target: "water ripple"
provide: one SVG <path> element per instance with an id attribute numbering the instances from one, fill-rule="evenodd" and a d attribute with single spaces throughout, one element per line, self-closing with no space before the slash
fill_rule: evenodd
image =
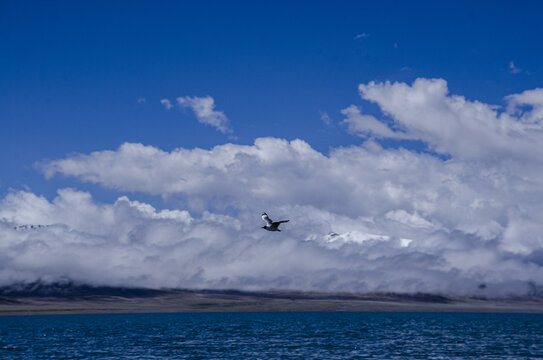
<path id="1" fill-rule="evenodd" d="M 384 313 L 183 313 L 163 314 L 62 315 L 56 316 L 0 317 L 0 359 L 232 359 L 453 359 L 534 359 L 543 357 L 543 315 L 515 314 Z"/>

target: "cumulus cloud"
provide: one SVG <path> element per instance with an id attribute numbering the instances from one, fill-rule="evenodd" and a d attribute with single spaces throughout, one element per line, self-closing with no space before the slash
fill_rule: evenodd
<path id="1" fill-rule="evenodd" d="M 475 101 L 470 101 L 459 95 L 450 95 L 445 81 L 441 79 L 427 79 L 419 78 L 411 86 L 404 83 L 392 82 L 360 84 L 359 91 L 363 99 L 377 104 L 385 114 L 392 118 L 397 126 L 403 129 L 407 137 L 425 142 L 436 152 L 452 155 L 456 159 L 478 159 L 483 161 L 524 160 L 538 160 L 536 153 L 543 149 L 543 136 L 542 127 L 537 124 L 527 124 L 509 113 L 497 111 L 499 107 Z M 517 98 L 514 96 L 505 98 L 508 100 Z"/>
<path id="2" fill-rule="evenodd" d="M 451 166 L 430 155 L 423 155 L 404 150 L 386 150 L 371 141 L 357 147 L 335 149 L 327 156 L 315 150 L 307 143 L 299 139 L 291 141 L 274 138 L 258 138 L 252 146 L 230 144 L 220 145 L 209 150 L 197 149 L 177 149 L 167 153 L 155 147 L 126 143 L 114 151 L 101 151 L 45 163 L 41 165 L 47 177 L 51 177 L 57 173 L 76 177 L 82 181 L 100 184 L 106 187 L 126 191 L 136 191 L 167 197 L 179 194 L 185 197 L 190 208 L 201 211 L 198 204 L 220 208 L 232 206 L 242 209 L 251 206 L 279 205 L 284 204 L 309 205 L 352 215 L 373 214 L 388 206 L 396 204 L 408 205 L 418 195 L 430 202 L 433 195 L 427 191 L 436 187 L 445 178 L 456 176 Z M 436 182 L 425 188 L 418 185 L 425 182 Z"/>
<path id="3" fill-rule="evenodd" d="M 199 97 L 192 97 L 186 96 L 177 98 L 177 104 L 181 107 L 187 107 L 192 109 L 196 116 L 198 121 L 201 123 L 215 127 L 219 131 L 224 134 L 233 132 L 232 131 L 229 124 L 229 121 L 225 114 L 221 111 L 214 110 L 215 106 L 214 100 L 211 96 Z"/>
<path id="4" fill-rule="evenodd" d="M 149 205 L 122 197 L 113 204 L 97 204 L 88 193 L 63 189 L 52 202 L 28 192 L 11 193 L 0 202 L 2 266 L 0 276 L 2 282 L 63 274 L 80 280 L 144 286 L 205 287 L 256 289 L 282 288 L 308 290 L 431 292 L 478 295 L 526 294 L 543 286 L 543 223 L 543 164 L 539 157 L 543 141 L 540 128 L 541 90 L 537 89 L 506 97 L 506 109 L 449 94 L 445 80 L 420 78 L 412 84 L 371 82 L 359 86 L 361 98 L 378 105 L 387 121 L 363 113 L 359 107 L 351 106 L 342 111 L 348 130 L 364 139 L 361 145 L 335 148 L 325 155 L 299 139 L 258 138 L 252 145 L 223 144 L 209 149 L 176 149 L 169 152 L 147 145 L 127 143 L 117 149 L 70 156 L 39 165 L 49 179 L 58 174 L 122 191 L 174 197 L 180 209 L 158 211 Z M 448 157 L 402 148 L 382 147 L 374 138 L 413 139 Z M 261 230 L 260 212 L 291 219 L 279 237 Z M 53 225 L 33 231 L 12 229 L 22 223 Z"/>

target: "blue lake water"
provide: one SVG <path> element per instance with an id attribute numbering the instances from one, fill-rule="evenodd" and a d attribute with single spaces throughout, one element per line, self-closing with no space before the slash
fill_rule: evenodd
<path id="1" fill-rule="evenodd" d="M 543 315 L 521 314 L 417 313 L 330 313 L 316 312 L 312 313 L 187 313 L 71 315 L 0 317 L 0 359 L 222 359 L 428 359 L 530 359 L 543 358 Z"/>

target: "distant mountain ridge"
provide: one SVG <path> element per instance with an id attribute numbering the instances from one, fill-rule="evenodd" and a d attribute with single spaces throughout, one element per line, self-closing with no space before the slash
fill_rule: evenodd
<path id="1" fill-rule="evenodd" d="M 18 283 L 6 286 L 0 287 L 0 296 L 7 297 L 47 297 L 70 298 L 76 298 L 104 296 L 137 297 L 149 297 L 161 295 L 168 293 L 168 291 L 140 288 L 100 286 L 96 286 L 84 284 L 79 284 L 69 281 L 57 282 L 49 283 L 40 281 L 29 283 Z"/>
<path id="2" fill-rule="evenodd" d="M 157 297 L 167 295 L 197 294 L 208 295 L 215 295 L 224 297 L 235 296 L 248 296 L 257 298 L 301 300 L 319 299 L 324 300 L 337 300 L 346 301 L 351 300 L 380 301 L 384 300 L 391 301 L 408 301 L 447 304 L 457 298 L 442 294 L 420 293 L 395 293 L 391 292 L 367 293 L 331 292 L 284 290 L 249 291 L 234 289 L 159 289 L 128 287 L 98 286 L 87 284 L 79 284 L 70 280 L 51 282 L 39 281 L 27 283 L 17 283 L 0 287 L 0 295 L 4 300 L 16 298 L 62 298 L 67 300 L 72 299 L 99 298 L 113 297 L 136 298 Z M 536 291 L 531 294 L 524 296 L 512 296 L 507 298 L 512 300 L 529 299 L 541 299 L 543 296 Z M 487 297 L 477 296 L 471 296 L 466 298 L 485 300 Z"/>
<path id="3" fill-rule="evenodd" d="M 281 290 L 253 291 L 209 289 L 154 289 L 102 286 L 79 284 L 68 280 L 57 282 L 38 281 L 31 283 L 21 283 L 0 287 L 0 315 L 65 314 L 154 312 L 204 312 L 275 311 L 412 311 L 495 312 L 520 312 L 543 313 L 543 297 L 535 297 L 531 296 L 490 299 L 479 297 L 462 297 L 458 298 L 435 294 L 366 293 L 324 292 Z"/>
<path id="4" fill-rule="evenodd" d="M 376 294 L 338 293 L 293 291 L 285 290 L 249 291 L 230 289 L 201 289 L 197 290 L 187 289 L 156 289 L 125 287 L 99 286 L 84 284 L 77 284 L 71 281 L 51 282 L 37 281 L 30 283 L 18 283 L 6 286 L 0 287 L 0 296 L 6 298 L 40 298 L 44 297 L 73 299 L 93 297 L 123 297 L 128 298 L 153 297 L 171 294 L 190 293 L 198 293 L 210 295 L 235 296 L 249 296 L 259 298 L 267 298 L 301 300 L 315 299 L 338 300 L 376 300 L 386 298 L 392 300 L 417 301 L 441 303 L 449 302 L 449 298 L 441 295 L 417 293 L 411 294 L 382 293 Z"/>
<path id="5" fill-rule="evenodd" d="M 37 224 L 39 225 L 29 224 L 22 224 L 24 225 L 19 225 L 12 227 L 16 230 L 35 230 L 48 227 L 51 225 L 45 225 Z"/>

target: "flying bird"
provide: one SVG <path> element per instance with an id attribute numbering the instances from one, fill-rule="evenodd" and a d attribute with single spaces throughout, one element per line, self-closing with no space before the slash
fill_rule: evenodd
<path id="1" fill-rule="evenodd" d="M 281 223 L 285 223 L 289 221 L 290 220 L 285 220 L 277 221 L 275 222 L 271 220 L 265 212 L 262 214 L 262 218 L 266 223 L 268 225 L 263 226 L 262 228 L 269 231 L 282 231 L 278 229 L 278 227 Z"/>

